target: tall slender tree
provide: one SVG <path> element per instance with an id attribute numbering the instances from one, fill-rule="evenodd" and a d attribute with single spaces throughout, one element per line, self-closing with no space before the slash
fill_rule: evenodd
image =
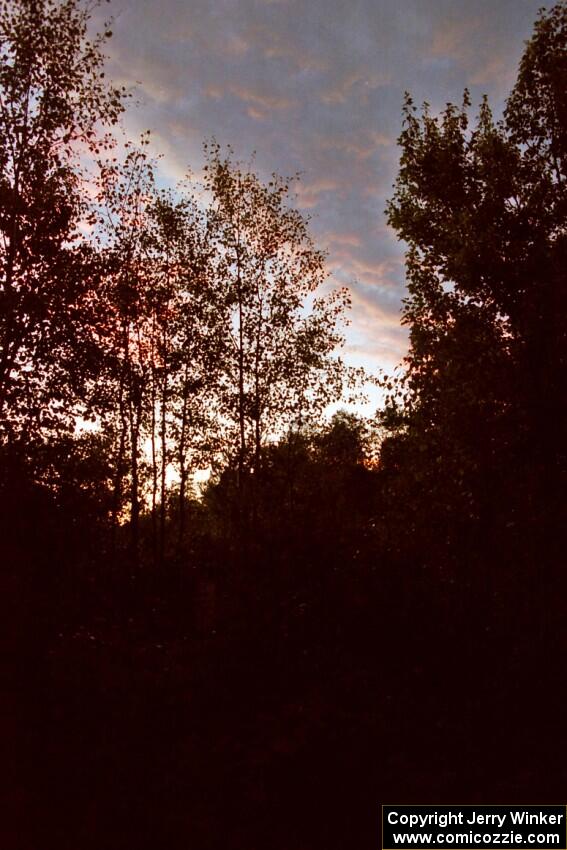
<path id="1" fill-rule="evenodd" d="M 124 504 L 124 487 L 129 487 L 129 507 L 132 552 L 136 558 L 139 542 L 139 521 L 145 480 L 142 473 L 146 465 L 144 438 L 151 422 L 150 437 L 155 454 L 155 435 L 157 398 L 155 380 L 157 349 L 156 302 L 155 293 L 157 271 L 148 254 L 150 221 L 149 212 L 155 193 L 153 163 L 145 151 L 146 137 L 141 147 L 129 146 L 123 163 L 111 163 L 102 169 L 99 200 L 100 240 L 104 246 L 105 268 L 104 298 L 105 320 L 99 343 L 105 352 L 106 369 L 103 380 L 96 380 L 92 392 L 102 416 L 102 427 L 113 429 L 116 440 L 114 495 L 114 524 L 118 524 Z"/>
<path id="2" fill-rule="evenodd" d="M 219 399 L 222 421 L 225 425 L 228 453 L 236 463 L 238 486 L 242 492 L 246 476 L 259 470 L 265 441 L 306 420 L 309 415 L 320 414 L 328 403 L 340 396 L 349 371 L 335 354 L 343 340 L 341 328 L 348 302 L 346 289 L 321 292 L 327 277 L 324 254 L 315 247 L 308 230 L 308 222 L 289 202 L 291 182 L 276 175 L 265 185 L 256 174 L 233 163 L 230 156 L 223 157 L 218 146 L 208 147 L 207 186 L 212 198 L 209 219 L 210 239 L 215 248 L 215 273 L 219 289 L 224 293 L 225 349 Z"/>
<path id="3" fill-rule="evenodd" d="M 0 5 L 0 405 L 3 436 L 31 439 L 54 427 L 74 425 L 74 411 L 82 399 L 82 375 L 96 364 L 97 354 L 90 329 L 96 324 L 95 293 L 101 280 L 96 257 L 83 239 L 81 228 L 89 214 L 80 159 L 87 153 L 94 154 L 112 142 L 103 131 L 116 123 L 122 110 L 122 92 L 105 81 L 103 67 L 103 46 L 111 30 L 90 38 L 87 29 L 93 6 L 77 0 L 4 0 Z"/>

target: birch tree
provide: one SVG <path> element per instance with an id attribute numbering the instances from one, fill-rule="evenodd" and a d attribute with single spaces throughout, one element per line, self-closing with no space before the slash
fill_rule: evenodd
<path id="1" fill-rule="evenodd" d="M 225 427 L 227 453 L 237 469 L 238 489 L 242 491 L 246 477 L 260 470 L 265 442 L 306 421 L 309 416 L 320 416 L 327 405 L 340 396 L 348 377 L 348 371 L 335 353 L 343 342 L 342 327 L 349 302 L 347 289 L 324 289 L 327 277 L 324 253 L 316 247 L 309 233 L 308 222 L 290 203 L 292 182 L 276 175 L 266 184 L 253 172 L 232 162 L 230 153 L 224 158 L 218 146 L 214 144 L 207 148 L 208 159 L 206 185 L 212 199 L 209 216 L 210 239 L 215 249 L 215 268 L 216 286 L 222 294 L 225 327 L 224 354 L 219 389 L 221 420 Z"/>

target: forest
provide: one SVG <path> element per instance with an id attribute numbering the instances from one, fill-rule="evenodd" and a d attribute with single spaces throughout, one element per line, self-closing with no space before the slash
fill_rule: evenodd
<path id="1" fill-rule="evenodd" d="M 145 134 L 136 145 L 120 129 L 130 93 L 106 78 L 105 51 L 113 24 L 93 33 L 93 4 L 75 0 L 1 0 L 0 5 L 0 475 L 4 784 L 0 845 L 7 850 L 176 850 L 318 850 L 378 848 L 380 803 L 559 803 L 566 787 L 563 673 L 567 657 L 565 552 L 567 461 L 567 3 L 560 2 L 537 18 L 501 119 L 468 95 L 439 114 L 407 97 L 401 108 L 398 176 L 384 217 L 406 248 L 406 294 L 400 319 L 409 331 L 409 352 L 399 373 L 370 375 L 348 364 L 343 354 L 350 291 L 334 285 L 294 193 L 298 177 L 262 176 L 213 139 L 204 143 L 204 171 L 173 187 L 164 182 Z M 373 418 L 353 412 L 369 380 L 380 386 L 384 401 Z"/>

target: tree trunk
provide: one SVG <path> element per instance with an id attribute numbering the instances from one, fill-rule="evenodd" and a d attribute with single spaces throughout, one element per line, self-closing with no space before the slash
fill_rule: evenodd
<path id="1" fill-rule="evenodd" d="M 131 554 L 133 565 L 137 567 L 139 551 L 139 519 L 140 515 L 139 492 L 139 433 L 141 418 L 141 389 L 134 385 L 134 397 L 130 403 L 130 430 L 131 452 L 130 464 L 131 468 L 131 519 L 130 523 L 131 537 Z"/>
<path id="2" fill-rule="evenodd" d="M 183 400 L 180 435 L 178 450 L 178 459 L 180 474 L 179 497 L 179 514 L 178 537 L 178 549 L 180 553 L 183 546 L 185 533 L 185 517 L 186 513 L 185 498 L 187 475 L 185 457 L 185 443 L 187 424 L 187 408 L 188 404 L 187 395 L 187 378 L 188 368 L 186 365 L 183 386 Z"/>
<path id="3" fill-rule="evenodd" d="M 124 463 L 126 448 L 127 420 L 124 408 L 124 379 L 123 374 L 121 376 L 119 390 L 119 423 L 120 431 L 113 490 L 112 511 L 112 551 L 114 555 L 116 551 L 116 541 L 118 525 L 118 519 L 122 501 L 122 486 L 124 475 Z"/>
<path id="4" fill-rule="evenodd" d="M 154 362 L 152 369 L 151 417 L 151 446 L 152 468 L 152 547 L 154 568 L 157 564 L 158 558 L 158 538 L 157 515 L 158 468 L 157 463 L 156 440 L 156 405 L 157 401 L 156 384 L 156 371 Z"/>
<path id="5" fill-rule="evenodd" d="M 166 486 L 167 456 L 167 406 L 168 384 L 167 369 L 164 351 L 163 380 L 162 384 L 161 401 L 161 473 L 160 492 L 161 496 L 160 507 L 160 547 L 159 551 L 160 563 L 163 564 L 165 556 L 166 532 L 166 501 L 167 497 Z"/>

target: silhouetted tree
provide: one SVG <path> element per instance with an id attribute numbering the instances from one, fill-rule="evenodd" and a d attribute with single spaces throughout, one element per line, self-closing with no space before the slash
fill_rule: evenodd
<path id="1" fill-rule="evenodd" d="M 389 221 L 409 247 L 407 254 L 408 293 L 403 320 L 411 329 L 403 403 L 391 393 L 386 418 L 398 433 L 382 451 L 382 465 L 403 470 L 398 482 L 411 480 L 416 508 L 412 521 L 422 526 L 430 556 L 457 539 L 461 561 L 468 541 L 482 546 L 489 561 L 514 560 L 514 555 L 533 561 L 555 552 L 562 511 L 560 505 L 565 486 L 566 403 L 562 388 L 567 380 L 565 259 L 567 249 L 565 176 L 567 7 L 561 2 L 550 13 L 542 13 L 522 59 L 518 77 L 502 120 L 495 123 L 485 98 L 475 126 L 470 127 L 468 92 L 460 109 L 450 104 L 438 119 L 425 106 L 420 118 L 409 96 L 405 103 L 400 168 L 394 196 L 388 207 Z"/>
<path id="2" fill-rule="evenodd" d="M 321 414 L 328 404 L 339 397 L 351 376 L 335 352 L 342 343 L 341 327 L 348 302 L 346 289 L 319 294 L 327 275 L 323 255 L 312 243 L 306 219 L 287 202 L 291 183 L 275 175 L 266 186 L 253 172 L 241 168 L 222 156 L 217 145 L 209 148 L 205 187 L 213 194 L 209 217 L 209 238 L 215 249 L 216 286 L 223 295 L 225 330 L 225 344 L 219 388 L 219 421 L 226 429 L 225 441 L 228 457 L 236 463 L 238 488 L 242 497 L 245 481 L 258 474 L 266 441 Z"/>
<path id="3" fill-rule="evenodd" d="M 144 473 L 148 461 L 144 453 L 144 437 L 149 434 L 155 441 L 156 393 L 155 370 L 157 355 L 156 296 L 157 266 L 148 255 L 149 229 L 149 209 L 155 196 L 153 164 L 145 151 L 146 137 L 140 149 L 129 145 L 124 161 L 109 164 L 102 169 L 99 203 L 100 240 L 104 248 L 105 266 L 104 304 L 106 320 L 100 342 L 105 350 L 106 380 L 98 380 L 93 387 L 93 392 L 103 416 L 103 427 L 114 430 L 116 445 L 113 522 L 118 523 L 124 505 L 123 498 L 125 483 L 129 490 L 128 511 L 130 519 L 132 555 L 137 556 L 139 541 L 139 520 L 146 481 Z"/>
<path id="4" fill-rule="evenodd" d="M 0 405 L 3 435 L 28 441 L 56 428 L 73 426 L 77 410 L 86 412 L 81 383 L 85 373 L 96 369 L 97 351 L 91 330 L 97 323 L 95 294 L 101 278 L 96 256 L 82 236 L 90 213 L 85 191 L 86 175 L 79 158 L 100 151 L 112 142 L 101 131 L 115 124 L 122 110 L 122 93 L 104 80 L 102 48 L 110 30 L 92 38 L 86 31 L 93 7 L 76 0 L 11 0 L 0 4 Z"/>

